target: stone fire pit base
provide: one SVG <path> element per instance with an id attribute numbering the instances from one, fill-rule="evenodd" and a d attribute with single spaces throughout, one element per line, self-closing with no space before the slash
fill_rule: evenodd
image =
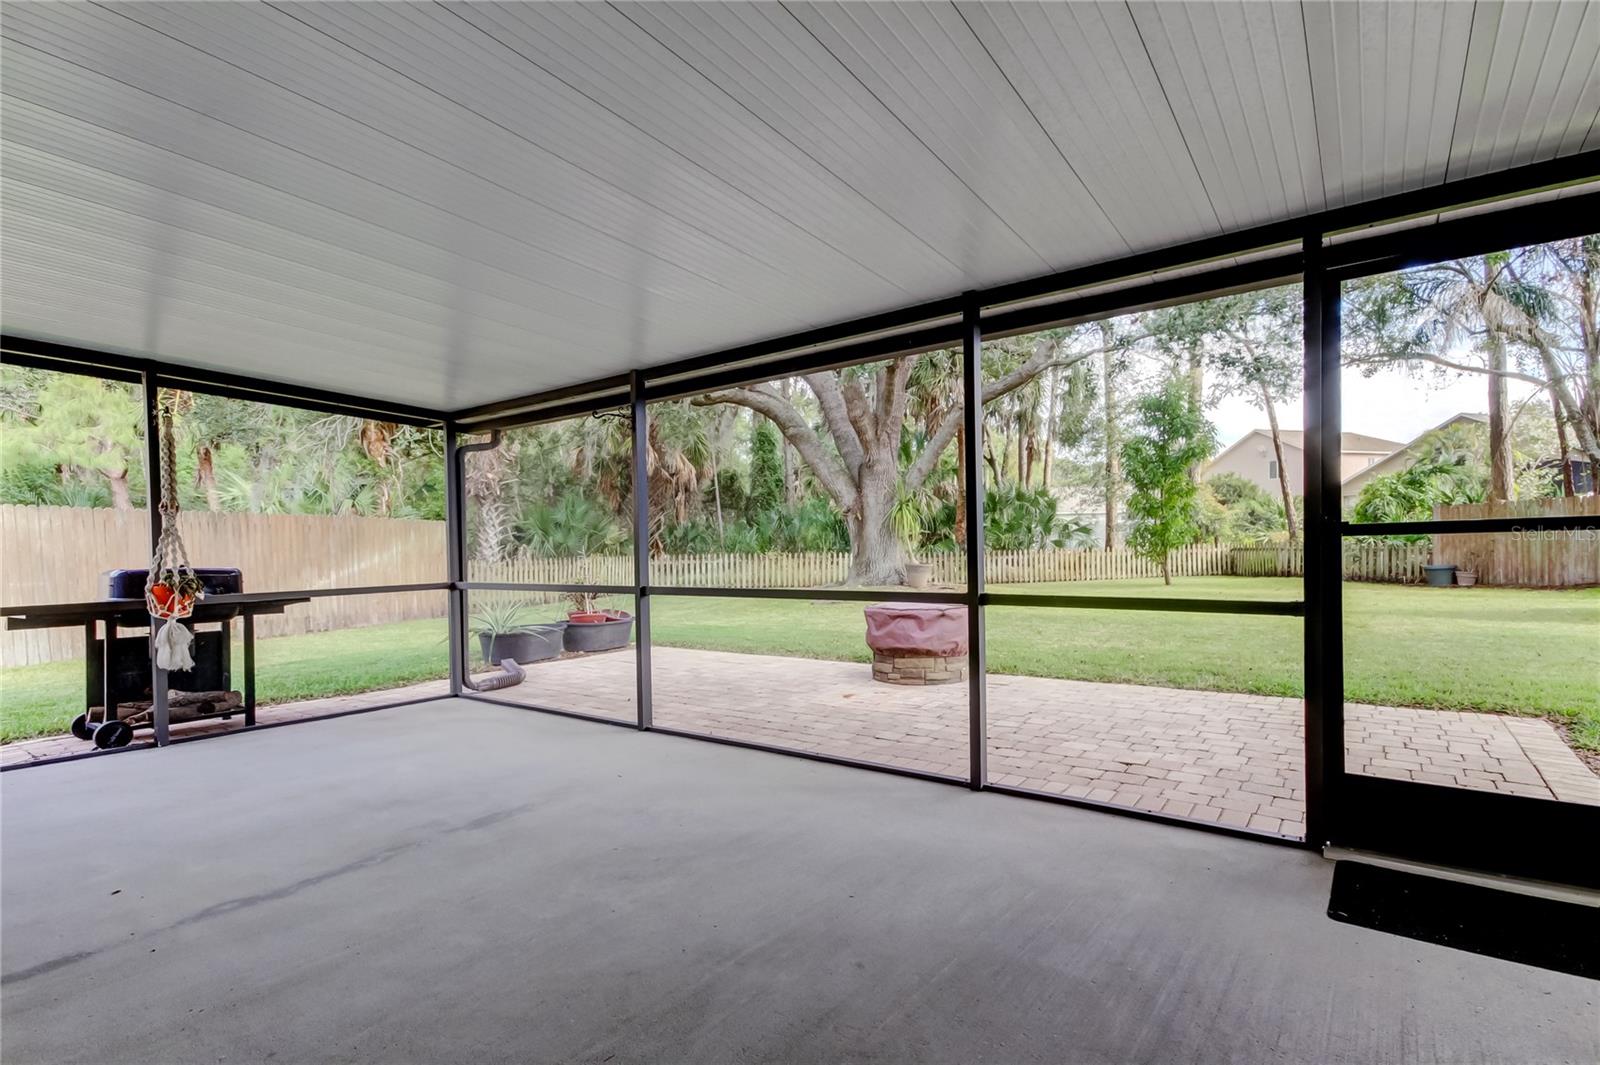
<path id="1" fill-rule="evenodd" d="M 966 679 L 968 660 L 966 655 L 945 657 L 930 655 L 895 655 L 875 651 L 873 655 L 872 677 L 875 681 L 904 685 L 930 685 L 961 682 Z"/>

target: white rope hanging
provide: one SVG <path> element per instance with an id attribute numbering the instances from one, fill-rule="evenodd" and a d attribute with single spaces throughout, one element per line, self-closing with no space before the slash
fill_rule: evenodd
<path id="1" fill-rule="evenodd" d="M 201 583 L 189 561 L 177 524 L 179 509 L 176 484 L 176 452 L 170 399 L 163 402 L 158 412 L 160 454 L 161 498 L 159 504 L 161 529 L 147 575 L 145 597 L 149 614 L 167 622 L 155 635 L 156 665 L 165 670 L 189 670 L 195 664 L 191 653 L 192 633 L 178 620 L 192 615 L 194 604 L 203 594 Z"/>

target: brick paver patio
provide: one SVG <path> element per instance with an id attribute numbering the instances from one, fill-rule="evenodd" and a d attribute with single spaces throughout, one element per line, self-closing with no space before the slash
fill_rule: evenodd
<path id="1" fill-rule="evenodd" d="M 990 781 L 1288 835 L 1301 835 L 1304 821 L 1302 706 L 1299 699 L 1011 676 L 989 677 Z M 873 682 L 866 664 L 656 647 L 653 651 L 653 717 L 657 725 L 964 778 L 968 769 L 966 686 L 901 687 Z M 1351 704 L 1347 709 L 1347 765 L 1354 772 L 1600 805 L 1600 780 L 1571 752 L 1548 723 L 1533 718 Z M 524 685 L 495 694 L 508 700 L 629 719 L 633 715 L 633 655 L 613 654 L 561 660 L 532 667 Z"/>
<path id="2" fill-rule="evenodd" d="M 1304 833 L 1302 706 L 1298 699 L 1010 676 L 989 677 L 990 773 L 991 782 L 1292 836 Z M 653 649 L 653 719 L 660 726 L 964 778 L 968 770 L 966 686 L 903 687 L 873 682 L 866 664 L 659 647 Z M 1600 782 L 1543 720 L 1497 715 L 1353 705 L 1347 708 L 1347 764 L 1353 772 L 1600 805 Z M 531 666 L 525 684 L 492 694 L 504 700 L 632 720 L 635 694 L 634 655 L 626 652 L 577 657 Z M 403 689 L 262 708 L 262 722 L 293 720 L 444 692 L 443 680 Z M 93 747 L 69 735 L 0 746 L 4 765 L 86 751 Z M 180 726 L 180 735 L 239 727 L 235 722 Z"/>

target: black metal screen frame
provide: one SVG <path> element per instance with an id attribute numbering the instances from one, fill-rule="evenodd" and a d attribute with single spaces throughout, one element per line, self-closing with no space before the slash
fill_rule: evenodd
<path id="1" fill-rule="evenodd" d="M 1307 437 L 1324 457 L 1317 480 L 1325 512 L 1319 524 L 1319 550 L 1328 553 L 1313 600 L 1319 625 L 1316 684 L 1309 674 L 1312 645 L 1308 632 L 1308 693 L 1315 690 L 1320 791 L 1318 826 L 1328 845 L 1401 855 L 1433 863 L 1600 888 L 1600 858 L 1579 840 L 1600 838 L 1600 807 L 1566 801 L 1505 794 L 1350 773 L 1344 760 L 1343 542 L 1349 537 L 1409 535 L 1479 535 L 1521 531 L 1600 529 L 1600 517 L 1572 515 L 1423 520 L 1387 523 L 1342 521 L 1337 442 L 1342 428 L 1342 371 L 1339 320 L 1343 283 L 1460 258 L 1522 248 L 1593 233 L 1600 228 L 1600 192 L 1586 192 L 1491 213 L 1445 220 L 1423 230 L 1404 230 L 1357 242 L 1308 251 L 1308 263 L 1317 255 L 1316 284 L 1308 264 L 1307 310 L 1323 321 L 1318 343 L 1320 414 L 1313 434 L 1308 410 Z M 1308 370 L 1312 363 L 1311 327 L 1308 323 Z"/>
<path id="2" fill-rule="evenodd" d="M 457 495 L 449 469 L 453 442 L 445 414 L 415 407 L 219 372 L 199 370 L 165 362 L 5 334 L 0 340 L 0 351 L 6 364 L 138 385 L 143 418 L 145 480 L 149 530 L 149 552 L 153 557 L 163 527 L 157 504 L 162 492 L 159 428 L 160 390 L 177 389 L 232 399 L 362 418 L 380 419 L 421 428 L 445 430 L 447 501 Z M 240 594 L 237 599 L 297 597 L 310 599 L 433 591 L 455 594 L 448 556 L 453 539 L 447 519 L 445 579 L 441 581 L 342 588 L 314 588 Z M 151 647 L 154 747 L 211 736 L 172 737 L 164 671 L 155 667 Z M 432 700 L 439 696 L 427 696 L 302 719 L 317 720 Z M 37 765 L 109 754 L 129 748 L 115 748 L 29 763 Z M 151 641 L 161 622 L 152 618 Z M 264 723 L 250 726 L 251 731 L 275 725 Z"/>
<path id="3" fill-rule="evenodd" d="M 1137 818 L 1300 846 L 1361 845 L 1448 863 L 1595 884 L 1594 863 L 1575 842 L 1599 835 L 1595 811 L 1555 802 L 1348 776 L 1343 768 L 1342 538 L 1372 532 L 1501 531 L 1505 528 L 1589 528 L 1587 519 L 1525 519 L 1367 526 L 1342 521 L 1338 494 L 1339 370 L 1339 286 L 1342 280 L 1474 253 L 1537 243 L 1593 231 L 1600 193 L 1583 191 L 1549 201 L 1488 209 L 1468 217 L 1436 219 L 1410 229 L 1364 235 L 1359 230 L 1600 180 L 1600 151 L 1590 151 L 951 297 L 693 357 L 649 369 L 446 413 L 12 336 L 3 338 L 7 361 L 142 384 L 149 419 L 160 386 L 442 428 L 446 444 L 447 582 L 347 590 L 314 590 L 319 595 L 441 589 L 451 593 L 451 690 L 482 702 L 535 710 L 1066 804 L 1099 808 Z M 871 600 L 882 595 L 857 589 L 757 589 L 654 587 L 650 584 L 646 461 L 649 403 L 721 387 L 959 345 L 967 447 L 979 447 L 981 342 L 986 329 L 997 336 L 1298 280 L 1304 292 L 1306 491 L 1304 595 L 1302 601 L 1211 601 L 990 593 L 984 587 L 982 493 L 968 490 L 967 586 L 958 593 L 895 593 L 898 598 L 963 604 L 969 608 L 970 767 L 967 780 L 656 726 L 652 723 L 649 607 L 652 596 Z M 996 786 L 987 780 L 984 611 L 988 605 L 1045 609 L 1152 610 L 1304 617 L 1307 836 L 1298 841 L 1101 803 Z M 623 586 L 507 584 L 466 580 L 464 491 L 459 467 L 460 435 L 556 420 L 626 405 L 632 416 L 634 584 Z M 637 720 L 630 722 L 501 700 L 465 691 L 466 594 L 474 588 L 541 591 L 591 590 L 634 595 L 637 621 Z M 160 497 L 152 460 L 150 499 Z M 1569 857 L 1550 859 L 1552 841 Z M 152 514 L 152 547 L 160 524 Z"/>

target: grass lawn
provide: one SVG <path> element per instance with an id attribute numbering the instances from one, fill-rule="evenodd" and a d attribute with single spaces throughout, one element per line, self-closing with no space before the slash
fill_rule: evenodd
<path id="1" fill-rule="evenodd" d="M 260 703 L 283 702 L 402 686 L 448 675 L 447 625 L 442 618 L 261 640 L 257 643 L 257 696 Z M 85 670 L 80 660 L 0 669 L 0 742 L 63 732 L 81 709 Z M 236 687 L 243 675 L 241 641 L 235 639 L 233 667 Z"/>
<path id="2" fill-rule="evenodd" d="M 1576 744 L 1600 751 L 1600 589 L 1550 591 L 1488 588 L 1430 589 L 1409 586 L 1349 584 L 1345 594 L 1347 699 L 1354 702 L 1515 712 L 1565 719 Z M 993 672 L 1296 696 L 1301 693 L 1302 624 L 1299 618 L 1010 607 L 989 608 L 989 664 Z M 422 621 L 262 641 L 257 655 L 261 701 L 272 702 L 397 686 L 445 675 L 444 622 Z M 868 662 L 860 603 L 662 597 L 652 607 L 653 634 L 661 645 Z M 0 740 L 61 731 L 74 714 L 82 682 L 81 663 L 68 662 L 0 670 Z M 1028 585 L 1013 589 L 1035 593 L 1108 596 L 1169 595 L 1192 598 L 1295 599 L 1301 593 L 1298 579 L 1181 577 L 1169 591 L 1157 580 Z M 566 607 L 551 603 L 539 611 L 558 617 Z"/>

